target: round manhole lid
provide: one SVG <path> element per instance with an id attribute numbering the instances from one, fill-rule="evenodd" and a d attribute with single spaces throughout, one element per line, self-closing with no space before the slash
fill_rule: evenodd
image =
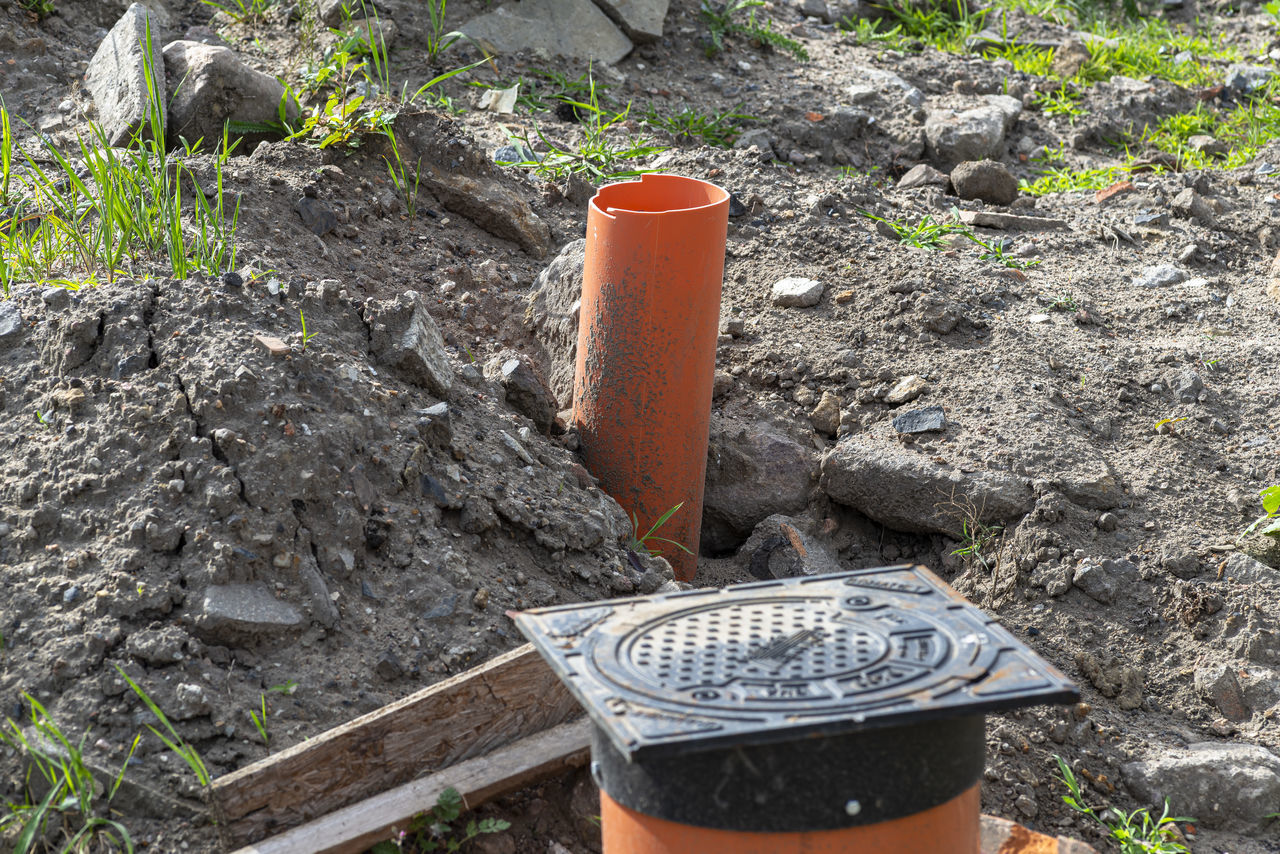
<path id="1" fill-rule="evenodd" d="M 834 733 L 1076 698 L 1077 692 L 1068 680 L 922 567 L 892 567 L 691 592 L 541 609 L 515 616 L 518 624 L 619 748 L 627 753 L 780 740 L 806 733 Z"/>

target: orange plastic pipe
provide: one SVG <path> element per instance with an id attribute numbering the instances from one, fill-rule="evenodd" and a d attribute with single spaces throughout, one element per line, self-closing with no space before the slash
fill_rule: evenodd
<path id="1" fill-rule="evenodd" d="M 980 808 L 979 785 L 974 785 L 955 798 L 917 814 L 883 822 L 844 829 L 791 833 L 750 833 L 689 826 L 643 815 L 615 802 L 605 793 L 601 792 L 601 821 L 604 854 L 980 854 Z"/>
<path id="2" fill-rule="evenodd" d="M 704 181 L 679 176 L 646 174 L 638 181 L 604 185 L 589 204 L 573 402 L 574 417 L 586 466 L 629 514 L 634 512 L 640 536 L 678 503 L 684 506 L 655 534 L 688 547 L 690 555 L 667 543 L 651 541 L 671 563 L 679 580 L 691 581 L 697 565 L 729 199 L 727 191 Z"/>

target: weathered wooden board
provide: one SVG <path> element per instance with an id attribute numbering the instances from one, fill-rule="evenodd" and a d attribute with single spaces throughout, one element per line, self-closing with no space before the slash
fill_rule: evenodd
<path id="1" fill-rule="evenodd" d="M 360 854 L 378 841 L 390 838 L 396 828 L 405 829 L 411 817 L 434 806 L 442 791 L 450 786 L 459 792 L 468 808 L 587 763 L 590 752 L 590 725 L 586 717 L 520 740 L 482 756 L 458 764 L 347 807 L 263 841 L 240 849 L 236 854 Z"/>
<path id="2" fill-rule="evenodd" d="M 211 788 L 211 798 L 223 846 L 228 850 L 256 842 L 442 769 L 567 722 L 581 714 L 580 707 L 529 644 L 475 668 L 214 781 Z"/>

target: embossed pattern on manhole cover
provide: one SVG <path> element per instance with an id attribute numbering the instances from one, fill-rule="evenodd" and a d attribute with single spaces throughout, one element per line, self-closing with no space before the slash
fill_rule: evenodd
<path id="1" fill-rule="evenodd" d="M 706 590 L 538 609 L 516 615 L 515 620 L 622 753 L 656 755 L 728 744 L 780 741 L 806 734 L 836 734 L 1042 703 L 1071 701 L 1079 694 L 1067 679 L 923 567 L 899 566 Z"/>

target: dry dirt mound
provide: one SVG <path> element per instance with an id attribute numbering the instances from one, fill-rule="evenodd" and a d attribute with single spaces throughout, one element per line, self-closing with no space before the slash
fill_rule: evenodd
<path id="1" fill-rule="evenodd" d="M 1109 194 L 1019 192 L 1048 168 L 1105 169 L 1121 162 L 1113 135 L 1209 103 L 1234 105 L 1226 60 L 1205 59 L 1223 89 L 1117 76 L 1082 91 L 1078 117 L 1044 108 L 1047 81 L 1003 59 L 842 34 L 809 2 L 767 10 L 812 56 L 806 65 L 740 37 L 712 58 L 697 2 L 675 0 L 661 39 L 641 44 L 615 67 L 591 66 L 601 97 L 634 111 L 611 131 L 624 141 L 645 133 L 667 149 L 624 164 L 709 179 L 733 191 L 698 585 L 914 560 L 929 565 L 1083 686 L 1085 704 L 992 716 L 982 807 L 1042 830 L 1095 838 L 1097 830 L 1061 803 L 1053 754 L 1077 767 L 1092 803 L 1157 807 L 1165 794 L 1203 822 L 1196 851 L 1280 851 L 1265 814 L 1280 809 L 1280 560 L 1236 537 L 1261 510 L 1257 490 L 1279 481 L 1276 249 L 1280 148 L 1263 146 L 1233 169 L 1175 171 L 1155 158 Z M 119 666 L 151 694 L 217 774 L 241 766 L 518 644 L 507 609 L 652 591 L 671 582 L 664 562 L 627 559 L 628 518 L 581 466 L 555 412 L 568 405 L 588 180 L 495 165 L 495 153 L 526 131 L 539 151 L 583 143 L 582 112 L 551 97 L 582 99 L 587 63 L 521 53 L 440 85 L 449 100 L 404 109 L 392 125 L 399 147 L 372 133 L 356 148 L 269 141 L 228 160 L 223 194 L 240 205 L 237 272 L 180 281 L 142 274 L 78 291 L 20 282 L 0 305 L 0 704 L 0 713 L 25 723 L 33 697 L 111 771 L 151 716 L 114 669 Z M 95 108 L 77 80 L 122 6 L 66 0 L 44 21 L 0 0 L 0 81 L 27 150 L 37 130 L 68 151 Z M 196 2 L 173 3 L 156 13 L 162 37 L 227 42 L 250 67 L 298 80 L 318 51 L 307 17 L 278 4 L 263 21 L 235 25 Z M 130 763 L 141 789 L 126 808 L 135 837 L 159 850 L 208 846 L 212 835 L 161 789 L 189 799 L 196 791 L 188 770 L 148 736 Z M 589 782 L 549 793 L 555 808 L 529 793 L 505 805 L 528 826 L 513 850 L 592 849 Z M 440 71 L 422 51 L 429 27 L 420 4 L 387 0 L 378 8 L 398 29 L 394 78 L 420 85 Z M 640 117 L 644 108 L 746 114 L 724 149 L 661 130 Z M 1262 12 L 1245 3 L 1245 15 L 1216 20 L 1228 46 L 1268 64 Z M 506 116 L 483 110 L 465 79 L 508 85 L 545 100 Z M 386 178 L 396 152 L 423 171 L 415 211 Z M 1010 16 L 1028 39 L 1067 41 L 1072 27 L 1019 13 Z M 4 795 L 24 798 L 18 756 L 8 755 Z M 805 542 L 811 561 L 801 565 L 778 534 L 784 524 Z M 207 154 L 184 159 L 205 188 L 216 165 Z M 269 746 L 249 719 L 267 695 Z M 487 3 L 450 5 L 457 21 L 487 11 Z M 931 238 L 918 230 L 927 218 L 956 226 Z"/>

